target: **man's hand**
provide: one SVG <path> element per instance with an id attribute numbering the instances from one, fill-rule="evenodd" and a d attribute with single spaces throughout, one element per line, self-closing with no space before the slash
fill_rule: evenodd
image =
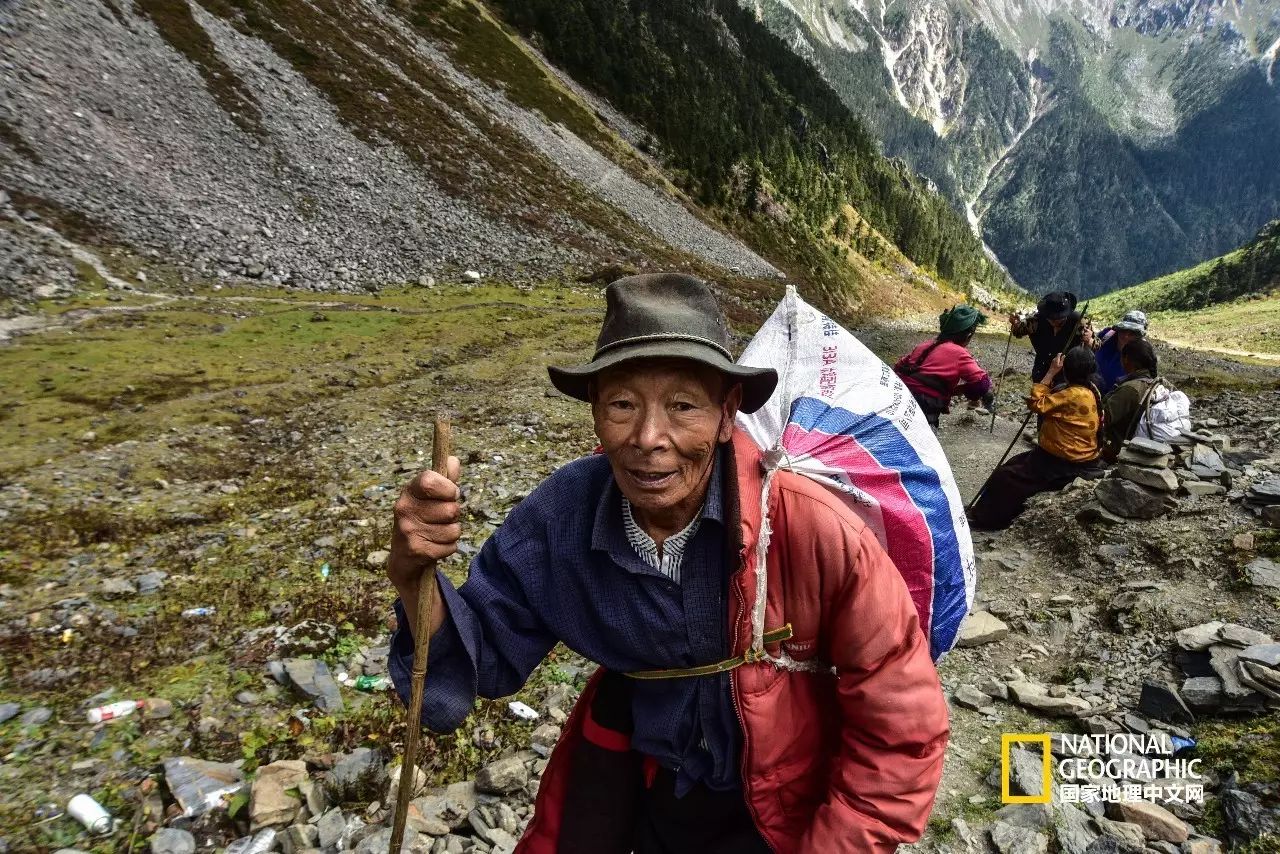
<path id="1" fill-rule="evenodd" d="M 400 596 L 413 632 L 417 632 L 416 619 L 420 582 L 427 573 L 433 572 L 437 562 L 455 552 L 461 532 L 458 482 L 461 464 L 456 456 L 448 459 L 448 478 L 430 470 L 421 472 L 405 485 L 394 507 L 394 523 L 387 574 Z M 444 621 L 445 609 L 442 596 L 436 595 L 429 632 L 434 633 Z"/>
<path id="2" fill-rule="evenodd" d="M 1091 325 L 1086 321 L 1081 328 L 1081 345 L 1090 349 L 1096 349 L 1095 344 L 1095 334 Z"/>

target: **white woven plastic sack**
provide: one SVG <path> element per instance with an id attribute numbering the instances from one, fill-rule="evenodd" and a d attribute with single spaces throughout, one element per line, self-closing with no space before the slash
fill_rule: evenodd
<path id="1" fill-rule="evenodd" d="M 785 297 L 742 354 L 740 364 L 775 368 L 781 378 L 772 398 L 756 413 L 738 415 L 739 423 L 765 452 L 769 468 L 786 468 L 828 485 L 874 532 L 906 582 L 936 660 L 954 645 L 960 626 L 972 603 L 976 576 L 968 524 L 948 460 L 911 394 L 891 369 L 850 333 L 799 298 L 793 287 L 788 287 Z M 764 631 L 762 612 L 755 633 Z"/>

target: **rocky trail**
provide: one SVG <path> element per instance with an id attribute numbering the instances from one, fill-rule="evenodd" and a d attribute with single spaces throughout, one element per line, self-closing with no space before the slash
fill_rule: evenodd
<path id="1" fill-rule="evenodd" d="M 452 412 L 466 500 L 462 554 L 446 568 L 459 581 L 467 558 L 541 478 L 594 445 L 583 407 L 547 389 L 544 365 L 570 361 L 593 340 L 601 308 L 596 287 L 443 283 L 364 296 L 336 295 L 319 308 L 312 294 L 230 287 L 146 301 L 133 312 L 97 312 L 75 328 L 33 332 L 0 349 L 0 376 L 11 391 L 0 499 L 0 851 L 384 851 L 403 732 L 402 710 L 385 687 L 391 594 L 381 574 L 394 498 L 402 482 L 427 463 L 430 415 L 439 406 Z M 1280 469 L 1279 378 L 1274 370 L 1187 351 L 1168 351 L 1167 372 L 1194 397 L 1196 417 L 1218 459 L 1194 450 L 1182 458 L 1221 474 L 1196 481 L 1185 467 L 1167 470 L 1191 495 L 1160 496 L 1156 518 L 1116 521 L 1097 507 L 1092 484 L 1041 498 L 1008 532 L 976 536 L 979 600 L 962 644 L 941 662 L 954 731 L 938 803 L 921 851 L 1267 851 L 1276 828 L 1279 719 L 1258 685 L 1272 685 L 1266 656 L 1280 630 L 1275 572 L 1280 546 L 1266 503 Z M 592 665 L 559 648 L 516 697 L 483 702 L 458 733 L 428 738 L 410 835 L 415 852 L 509 852 L 527 820 L 545 758 Z M 1121 731 L 1191 738 L 1205 776 L 1206 804 L 1125 807 L 1064 803 L 1003 807 L 992 779 L 1002 732 L 1083 734 Z M 967 499 L 1012 438 L 1030 355 L 1015 346 L 993 434 L 987 418 L 957 407 L 940 434 Z M 907 351 L 920 333 L 886 324 L 855 331 L 885 359 Z M 80 792 L 93 796 L 115 821 L 108 833 L 91 834 L 67 812 Z M 1005 339 L 991 334 L 974 343 L 983 364 L 999 366 Z M 104 301 L 87 293 L 56 308 L 92 311 Z M 759 312 L 771 298 L 737 295 L 734 310 Z M 116 703 L 115 719 L 92 723 L 89 711 Z M 1012 784 L 1034 785 L 1020 757 Z M 524 702 L 538 717 L 528 721 L 508 705 Z"/>

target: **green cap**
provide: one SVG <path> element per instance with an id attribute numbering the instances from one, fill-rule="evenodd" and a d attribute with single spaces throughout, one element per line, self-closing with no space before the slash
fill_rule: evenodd
<path id="1" fill-rule="evenodd" d="M 975 308 L 967 305 L 961 305 L 945 311 L 939 316 L 939 328 L 940 334 L 948 335 L 964 333 L 986 323 L 987 318 L 982 312 Z"/>

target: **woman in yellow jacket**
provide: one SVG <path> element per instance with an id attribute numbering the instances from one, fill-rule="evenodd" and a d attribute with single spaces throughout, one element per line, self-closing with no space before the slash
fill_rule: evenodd
<path id="1" fill-rule="evenodd" d="M 1023 511 L 1027 499 L 1040 492 L 1060 490 L 1079 477 L 1094 479 L 1102 476 L 1101 447 L 1101 398 L 1091 379 L 1097 368 L 1094 353 L 1086 347 L 1078 346 L 1055 358 L 1045 376 L 1033 386 L 1028 402 L 1029 409 L 1043 417 L 1037 448 L 1012 458 L 994 472 L 985 491 L 970 512 L 971 526 L 980 530 L 997 530 L 1005 528 Z M 1055 390 L 1060 374 L 1065 380 L 1065 385 Z"/>

